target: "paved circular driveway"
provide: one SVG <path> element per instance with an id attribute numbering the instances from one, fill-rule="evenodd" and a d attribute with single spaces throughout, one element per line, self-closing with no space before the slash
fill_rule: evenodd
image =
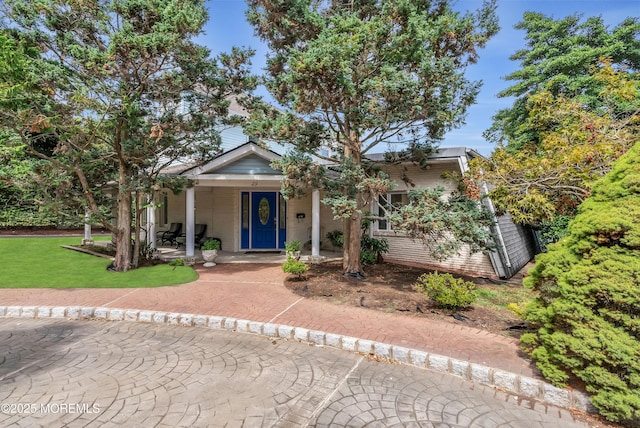
<path id="1" fill-rule="evenodd" d="M 123 322 L 0 319 L 0 426 L 70 426 L 263 427 L 345 426 L 398 427 L 497 427 L 569 427 L 588 426 L 574 420 L 568 411 L 527 402 L 518 402 L 516 398 L 451 376 L 409 366 L 371 361 L 361 356 L 334 349 L 316 347 L 296 342 L 217 330 Z"/>

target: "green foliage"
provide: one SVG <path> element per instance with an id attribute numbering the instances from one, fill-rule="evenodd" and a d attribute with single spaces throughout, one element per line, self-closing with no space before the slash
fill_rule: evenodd
<path id="1" fill-rule="evenodd" d="M 578 15 L 555 19 L 536 12 L 525 12 L 523 19 L 515 28 L 525 31 L 526 47 L 515 52 L 510 59 L 521 62 L 521 68 L 504 78 L 513 84 L 498 94 L 499 97 L 516 97 L 512 107 L 499 111 L 494 117 L 494 124 L 485 134 L 486 139 L 497 143 L 503 141 L 512 154 L 524 145 L 538 142 L 540 129 L 526 122 L 529 97 L 544 89 L 549 91 L 553 96 L 577 97 L 581 107 L 593 111 L 603 108 L 613 108 L 615 116 L 626 116 L 625 112 L 634 111 L 629 109 L 626 101 L 616 102 L 612 105 L 605 104 L 600 94 L 604 86 L 590 71 L 604 57 L 610 58 L 615 69 L 623 70 L 629 79 L 639 80 L 636 74 L 640 69 L 640 18 L 630 16 L 614 28 L 608 27 L 601 17 L 591 17 L 584 20 Z"/>
<path id="2" fill-rule="evenodd" d="M 185 265 L 185 260 L 182 258 L 176 258 L 178 259 L 171 260 L 168 264 L 173 267 L 173 271 L 174 269 L 175 271 L 176 267 L 183 266 Z"/>
<path id="3" fill-rule="evenodd" d="M 583 381 L 594 405 L 606 419 L 637 427 L 640 423 L 640 364 L 640 222 L 640 143 L 636 145 L 615 163 L 611 172 L 592 186 L 592 195 L 579 207 L 577 216 L 570 222 L 567 236 L 536 259 L 536 265 L 524 283 L 540 292 L 539 298 L 527 308 L 526 317 L 530 324 L 537 327 L 537 332 L 522 337 L 523 347 L 529 352 L 545 377 L 556 384 L 564 384 L 572 375 Z"/>
<path id="4" fill-rule="evenodd" d="M 592 69 L 590 76 L 601 83 L 602 88 L 599 93 L 601 109 L 586 109 L 580 96 L 555 95 L 547 88 L 527 97 L 528 115 L 521 118 L 522 123 L 537 131 L 536 139 L 521 144 L 517 152 L 501 145 L 494 151 L 489 159 L 475 158 L 471 163 L 470 175 L 475 181 L 491 183 L 492 189 L 488 192 L 499 213 L 508 212 L 516 223 L 538 225 L 542 222 L 549 222 L 559 215 L 569 215 L 590 193 L 592 184 L 609 171 L 614 161 L 628 150 L 637 140 L 637 136 L 640 131 L 640 81 L 629 78 L 627 73 L 616 70 L 608 60 L 604 60 L 600 67 Z M 619 114 L 616 106 L 623 104 L 630 109 L 626 114 Z"/>
<path id="5" fill-rule="evenodd" d="M 117 243 L 114 267 L 121 272 L 135 267 L 136 256 L 130 247 L 132 207 L 141 194 L 152 194 L 162 185 L 175 189 L 181 183 L 168 177 L 158 179 L 161 169 L 177 161 L 203 162 L 218 153 L 221 126 L 240 123 L 240 117 L 228 115 L 229 97 L 242 98 L 241 94 L 254 88 L 257 80 L 249 74 L 249 61 L 252 51 L 239 49 L 211 58 L 208 49 L 194 43 L 208 17 L 204 3 L 196 0 L 124 0 L 113 2 L 81 2 L 62 0 L 41 0 L 36 5 L 26 0 L 6 0 L 3 4 L 3 32 L 0 41 L 0 68 L 0 127 L 13 133 L 26 150 L 73 177 L 72 186 L 104 227 L 114 233 Z M 100 209 L 109 182 L 116 182 L 109 188 L 117 193 L 111 200 L 117 207 L 117 221 L 111 222 L 111 210 L 106 214 Z M 140 215 L 134 218 L 134 230 L 139 227 Z"/>
<path id="6" fill-rule="evenodd" d="M 567 228 L 569 223 L 573 216 L 567 215 L 559 215 L 550 220 L 541 222 L 540 227 L 540 234 L 544 243 L 547 244 L 558 242 L 561 239 L 566 236 L 568 232 Z"/>
<path id="7" fill-rule="evenodd" d="M 462 309 L 468 307 L 476 300 L 476 296 L 474 292 L 476 288 L 474 283 L 466 281 L 461 278 L 455 278 L 450 274 L 440 274 L 437 272 L 421 275 L 414 286 L 421 292 L 436 303 L 439 307 L 447 309 Z"/>
<path id="8" fill-rule="evenodd" d="M 248 19 L 270 50 L 267 68 L 266 87 L 278 103 L 286 107 L 286 112 L 277 111 L 259 103 L 251 103 L 252 119 L 247 126 L 247 132 L 259 138 L 272 139 L 293 145 L 294 149 L 277 163 L 286 178 L 283 184 L 284 197 L 300 196 L 301 189 L 316 188 L 325 190 L 324 203 L 332 208 L 335 218 L 345 220 L 345 258 L 345 270 L 350 273 L 361 272 L 357 251 L 360 247 L 362 217 L 365 205 L 371 198 L 389 191 L 393 186 L 387 176 L 366 162 L 364 155 L 377 146 L 391 142 L 404 142 L 409 149 L 391 155 L 395 161 L 412 161 L 423 165 L 437 140 L 441 139 L 445 132 L 461 124 L 468 106 L 474 102 L 480 83 L 469 81 L 464 74 L 466 65 L 477 61 L 478 51 L 498 30 L 495 1 L 487 1 L 474 13 L 460 13 L 452 8 L 448 0 L 437 2 L 416 2 L 409 0 L 370 2 L 313 2 L 297 0 L 249 0 Z M 313 157 L 328 161 L 323 166 L 311 161 Z"/>
<path id="9" fill-rule="evenodd" d="M 463 244 L 467 244 L 472 252 L 490 252 L 493 247 L 489 227 L 493 225 L 493 218 L 490 212 L 477 201 L 466 196 L 454 193 L 447 199 L 443 198 L 444 187 L 434 189 L 412 190 L 408 193 L 409 203 L 386 215 L 394 230 L 406 232 L 412 238 L 421 239 L 424 244 L 432 250 L 434 257 L 443 260 L 459 252 Z"/>
<path id="10" fill-rule="evenodd" d="M 299 240 L 295 240 L 291 241 L 285 242 L 285 248 L 286 252 L 299 252 L 301 248 L 301 241 Z"/>
<path id="11" fill-rule="evenodd" d="M 380 262 L 383 254 L 388 252 L 389 248 L 387 240 L 383 238 L 374 238 L 364 234 L 361 239 L 360 262 L 364 265 L 372 265 Z M 344 240 L 342 231 L 336 230 L 327 233 L 327 237 L 335 247 L 342 247 L 344 243 Z"/>
<path id="12" fill-rule="evenodd" d="M 381 261 L 383 254 L 388 252 L 389 248 L 387 240 L 383 238 L 374 238 L 363 234 L 361 242 L 361 248 L 360 259 L 362 264 L 367 265 L 375 264 Z"/>
<path id="13" fill-rule="evenodd" d="M 521 303 L 516 303 L 512 302 L 507 305 L 507 309 L 508 309 L 519 318 L 523 319 L 525 315 L 525 310 L 526 310 L 525 306 Z"/>
<path id="14" fill-rule="evenodd" d="M 79 189 L 77 181 L 73 179 L 73 175 L 59 168 L 28 153 L 24 145 L 19 144 L 17 136 L 13 133 L 0 130 L 0 227 L 43 226 L 51 226 L 78 227 L 82 226 L 84 219 L 83 197 Z"/>
<path id="15" fill-rule="evenodd" d="M 341 248 L 344 244 L 344 239 L 342 231 L 338 230 L 334 230 L 334 231 L 327 232 L 326 236 L 334 247 L 338 247 Z"/>
<path id="16" fill-rule="evenodd" d="M 221 246 L 221 242 L 217 239 L 208 239 L 202 244 L 201 249 L 202 250 L 220 250 Z"/>
<path id="17" fill-rule="evenodd" d="M 377 255 L 373 251 L 367 250 L 362 250 L 360 253 L 360 261 L 362 265 L 371 265 L 376 264 L 378 259 Z"/>
<path id="18" fill-rule="evenodd" d="M 299 279 L 303 279 L 305 273 L 309 268 L 307 264 L 298 260 L 294 259 L 291 255 L 287 255 L 287 261 L 283 264 L 282 268 L 283 272 L 292 274 L 296 275 Z"/>

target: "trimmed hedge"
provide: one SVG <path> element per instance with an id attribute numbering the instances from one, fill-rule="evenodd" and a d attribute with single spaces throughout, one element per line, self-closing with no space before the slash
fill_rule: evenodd
<path id="1" fill-rule="evenodd" d="M 549 251 L 537 257 L 535 266 L 524 284 L 539 291 L 540 295 L 527 309 L 525 317 L 538 331 L 524 335 L 521 340 L 524 349 L 528 351 L 545 377 L 559 387 L 575 376 L 583 381 L 594 405 L 605 418 L 629 426 L 640 427 L 640 142 L 614 164 L 613 170 L 593 186 L 591 196 L 579 206 L 578 214 L 569 225 L 568 235 L 558 243 L 549 246 Z"/>

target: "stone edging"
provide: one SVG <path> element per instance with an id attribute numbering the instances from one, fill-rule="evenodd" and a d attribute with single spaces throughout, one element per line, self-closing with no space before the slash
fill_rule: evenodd
<path id="1" fill-rule="evenodd" d="M 17 318 L 128 321 L 175 325 L 189 327 L 201 327 L 262 335 L 267 337 L 303 341 L 316 345 L 332 347 L 388 360 L 392 360 L 418 367 L 451 374 L 467 380 L 483 384 L 520 397 L 546 403 L 554 406 L 586 412 L 595 413 L 595 409 L 591 404 L 587 395 L 581 392 L 559 388 L 539 380 L 474 363 L 404 347 L 314 330 L 265 322 L 259 322 L 229 317 L 155 311 L 78 306 L 64 307 L 10 306 L 0 306 L 0 317 Z"/>

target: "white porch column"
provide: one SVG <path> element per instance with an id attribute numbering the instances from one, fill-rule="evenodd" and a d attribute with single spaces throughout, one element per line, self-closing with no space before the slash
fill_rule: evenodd
<path id="1" fill-rule="evenodd" d="M 90 245 L 94 243 L 94 242 L 91 235 L 91 231 L 90 216 L 91 212 L 89 208 L 85 206 L 84 223 L 84 239 L 82 240 L 82 244 L 85 245 Z"/>
<path id="2" fill-rule="evenodd" d="M 157 249 L 156 242 L 156 205 L 154 200 L 150 197 L 148 201 L 147 212 L 147 235 L 146 237 L 147 243 L 151 249 Z"/>
<path id="3" fill-rule="evenodd" d="M 195 218 L 195 187 L 190 187 L 186 189 L 186 258 L 194 257 L 195 250 L 194 246 Z"/>
<path id="4" fill-rule="evenodd" d="M 311 257 L 312 261 L 318 261 L 320 257 L 320 192 L 317 188 L 312 191 L 312 252 Z"/>

